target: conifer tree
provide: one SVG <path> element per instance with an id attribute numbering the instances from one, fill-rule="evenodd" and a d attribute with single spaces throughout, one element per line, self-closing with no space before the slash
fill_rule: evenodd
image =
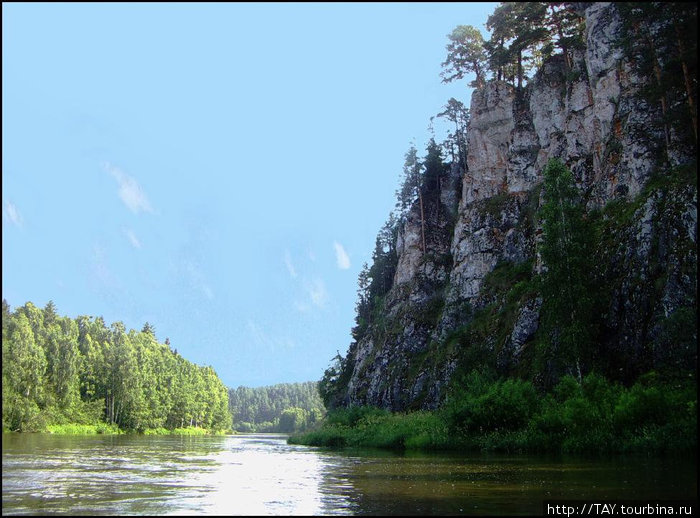
<path id="1" fill-rule="evenodd" d="M 397 207 L 403 214 L 412 204 L 417 197 L 419 202 L 421 217 L 422 251 L 425 253 L 425 215 L 422 191 L 422 166 L 418 158 L 417 151 L 413 143 L 405 155 L 405 161 L 403 171 L 403 181 L 400 189 L 397 193 Z"/>
<path id="2" fill-rule="evenodd" d="M 469 118 L 469 109 L 461 102 L 454 98 L 450 98 L 445 106 L 443 111 L 437 114 L 437 117 L 442 117 L 454 124 L 454 133 L 449 132 L 446 141 L 446 145 L 451 153 L 453 161 L 458 160 L 460 164 L 466 163 L 466 135 Z M 457 155 L 455 158 L 454 148 L 457 147 Z"/>
<path id="3" fill-rule="evenodd" d="M 440 74 L 445 84 L 457 79 L 461 79 L 468 73 L 475 73 L 476 79 L 469 85 L 479 88 L 483 86 L 485 82 L 486 55 L 483 44 L 483 38 L 479 30 L 470 25 L 458 25 L 448 36 L 449 42 L 446 47 L 448 52 L 446 60 L 442 64 L 444 71 Z"/>

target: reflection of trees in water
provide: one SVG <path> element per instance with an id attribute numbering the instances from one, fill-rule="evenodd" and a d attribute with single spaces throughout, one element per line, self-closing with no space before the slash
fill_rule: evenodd
<path id="1" fill-rule="evenodd" d="M 695 495 L 696 481 L 695 464 L 687 459 L 678 470 L 674 460 L 665 459 L 618 458 L 608 459 L 555 458 L 512 455 L 463 456 L 458 454 L 390 453 L 372 451 L 371 453 L 347 452 L 330 453 L 321 487 L 330 492 L 343 495 L 347 501 L 346 509 L 355 514 L 411 515 L 452 514 L 511 514 L 516 513 L 541 514 L 543 500 L 570 498 L 591 499 L 633 499 L 644 493 L 649 498 L 690 498 Z M 338 512 L 337 508 L 326 507 L 327 512 Z"/>
<path id="2" fill-rule="evenodd" d="M 159 514 L 168 513 L 237 515 L 244 514 L 354 514 L 411 515 L 452 514 L 540 514 L 544 499 L 633 499 L 642 494 L 651 500 L 694 498 L 697 482 L 694 458 L 646 458 L 632 457 L 604 459 L 489 454 L 471 455 L 363 450 L 332 451 L 286 444 L 285 435 L 264 434 L 223 437 L 113 436 L 55 436 L 44 434 L 3 434 L 3 513 Z"/>

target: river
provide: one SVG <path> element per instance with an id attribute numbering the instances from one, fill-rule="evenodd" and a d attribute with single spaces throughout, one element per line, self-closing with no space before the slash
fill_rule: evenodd
<path id="1" fill-rule="evenodd" d="M 2 514 L 143 515 L 331 515 L 364 514 L 401 515 L 490 514 L 541 514 L 544 499 L 593 499 L 598 500 L 637 499 L 697 499 L 696 458 L 621 456 L 597 458 L 469 454 L 398 453 L 373 450 L 333 451 L 286 444 L 286 436 L 262 434 L 211 437 L 157 436 L 63 436 L 44 434 L 2 434 Z"/>

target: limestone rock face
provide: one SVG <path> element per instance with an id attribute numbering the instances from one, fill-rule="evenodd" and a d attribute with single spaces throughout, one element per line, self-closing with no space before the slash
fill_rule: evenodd
<path id="1" fill-rule="evenodd" d="M 520 308 L 513 330 L 503 348 L 500 352 L 498 360 L 501 368 L 507 368 L 518 363 L 520 356 L 523 352 L 527 340 L 531 338 L 537 330 L 539 326 L 539 313 L 542 303 L 542 298 L 537 298 L 531 300 Z"/>
<path id="2" fill-rule="evenodd" d="M 486 352 L 494 352 L 498 367 L 506 371 L 518 368 L 539 325 L 542 298 L 525 298 L 515 307 L 484 283 L 499 265 L 529 265 L 535 275 L 545 270 L 536 251 L 541 232 L 534 214 L 541 203 L 542 170 L 549 159 L 557 156 L 570 168 L 589 210 L 601 209 L 614 200 L 638 204 L 629 223 L 609 232 L 610 251 L 600 258 L 602 282 L 611 287 L 610 307 L 600 309 L 606 316 L 608 344 L 621 371 L 645 368 L 638 362 L 653 361 L 640 352 L 658 344 L 655 359 L 690 358 L 693 352 L 673 350 L 673 319 L 683 308 L 696 307 L 697 277 L 697 189 L 689 187 L 644 191 L 657 165 L 663 137 L 651 122 L 660 118 L 660 107 L 647 104 L 638 93 L 648 79 L 637 77 L 619 47 L 620 18 L 614 2 L 583 3 L 586 49 L 576 52 L 568 65 L 561 55 L 550 58 L 522 92 L 503 82 L 490 82 L 472 94 L 467 135 L 467 155 L 462 166 L 454 162 L 436 200 L 426 202 L 423 222 L 417 202 L 402 220 L 396 243 L 398 258 L 394 283 L 384 300 L 381 321 L 371 325 L 368 333 L 350 347 L 348 358 L 352 370 L 343 402 L 347 404 L 371 404 L 395 410 L 438 407 L 463 354 L 454 336 L 489 309 L 504 315 L 490 335 L 481 338 Z M 672 167 L 688 159 L 688 150 L 672 149 L 667 151 Z M 426 250 L 422 249 L 422 232 L 426 232 Z"/>
<path id="3" fill-rule="evenodd" d="M 687 319 L 695 319 L 697 284 L 697 188 L 685 187 L 653 191 L 636 210 L 631 225 L 612 233 L 610 240 L 616 244 L 603 260 L 612 266 L 601 281 L 612 287 L 610 308 L 606 308 L 608 331 L 614 339 L 610 341 L 612 351 L 611 361 L 619 371 L 623 379 L 630 377 L 634 370 L 648 370 L 658 363 L 680 365 L 695 362 L 697 337 Z M 642 354 L 649 349 L 653 351 L 652 355 Z"/>
<path id="4" fill-rule="evenodd" d="M 399 230 L 397 238 L 396 247 L 399 258 L 397 269 L 394 280 L 395 285 L 405 284 L 415 277 L 422 260 L 422 240 L 420 218 L 420 214 L 417 215 L 418 220 L 416 220 L 415 210 L 410 213 L 411 219 L 407 219 Z"/>
<path id="5" fill-rule="evenodd" d="M 470 301 L 479 295 L 482 281 L 499 261 L 524 262 L 532 253 L 532 241 L 529 235 L 529 229 L 521 224 L 521 208 L 526 199 L 525 194 L 504 194 L 471 204 L 463 209 L 455 229 L 451 249 L 453 257 L 453 267 L 450 273 L 450 285 L 449 300 L 453 302 L 459 299 Z"/>
<path id="6" fill-rule="evenodd" d="M 460 205 L 465 206 L 479 200 L 493 196 L 501 192 L 505 181 L 505 174 L 508 161 L 508 153 L 515 124 L 513 117 L 513 108 L 514 96 L 512 87 L 504 83 L 491 83 L 485 88 L 474 92 L 470 109 L 471 117 L 468 134 L 467 173 L 463 180 L 463 196 Z"/>

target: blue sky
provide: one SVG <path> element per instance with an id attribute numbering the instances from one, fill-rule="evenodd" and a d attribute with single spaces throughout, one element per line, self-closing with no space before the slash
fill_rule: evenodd
<path id="1" fill-rule="evenodd" d="M 148 321 L 155 326 L 157 337 L 197 364 L 212 365 L 228 387 L 318 380 L 336 352 L 345 353 L 351 340 L 358 275 L 364 261 L 370 262 L 376 234 L 393 208 L 405 153 L 413 140 L 423 156 L 431 117 L 438 114 L 451 96 L 469 104 L 468 79 L 445 86 L 439 78 L 448 35 L 456 25 L 469 24 L 481 29 L 497 3 L 196 3 L 43 4 L 2 3 L 2 295 L 14 309 L 29 300 L 41 308 L 52 299 L 60 314 L 100 316 L 138 330 Z"/>

